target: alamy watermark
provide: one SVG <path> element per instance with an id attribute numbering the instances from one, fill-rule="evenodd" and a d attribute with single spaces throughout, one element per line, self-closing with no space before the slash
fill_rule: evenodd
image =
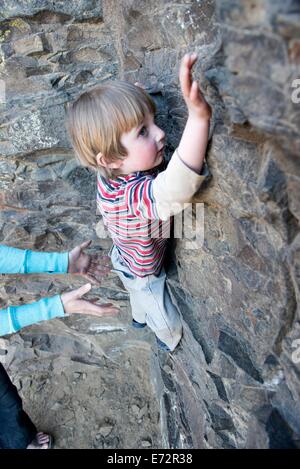
<path id="1" fill-rule="evenodd" d="M 298 79 L 294 79 L 291 86 L 293 87 L 291 88 L 295 88 L 291 95 L 291 99 L 294 104 L 299 104 L 300 102 L 300 78 L 296 78 Z"/>
<path id="2" fill-rule="evenodd" d="M 300 102 L 300 78 L 298 78 L 293 80 L 292 84 L 292 88 L 295 88 L 291 95 L 291 99 L 294 104 L 299 104 Z M 292 348 L 296 348 L 295 349 L 292 353 L 291 358 L 292 362 L 296 364 L 300 363 L 300 338 L 298 339 L 293 340 L 292 344 Z"/>
<path id="3" fill-rule="evenodd" d="M 130 219 L 126 213 L 122 216 L 122 207 L 116 208 L 114 214 L 101 213 L 103 218 L 96 226 L 96 234 L 101 239 L 112 237 L 126 238 L 128 240 L 136 238 L 171 238 L 171 224 L 170 217 L 174 214 L 173 225 L 174 229 L 173 234 L 173 238 L 184 240 L 186 249 L 198 249 L 202 247 L 204 242 L 204 203 L 173 203 L 160 208 L 160 213 L 163 214 L 163 219 L 152 219 L 140 218 L 137 222 L 136 218 Z M 135 214 L 139 209 L 138 205 L 132 209 Z M 109 231 L 105 225 L 110 227 Z"/>
<path id="4" fill-rule="evenodd" d="M 292 348 L 294 348 L 297 350 L 294 350 L 291 356 L 292 362 L 296 364 L 300 363 L 300 338 L 293 340 L 292 344 Z"/>
<path id="5" fill-rule="evenodd" d="M 5 84 L 5 81 L 0 79 L 0 105 L 3 104 L 7 103 L 6 102 Z"/>
<path id="6" fill-rule="evenodd" d="M 0 338 L 0 363 L 6 364 L 7 352 L 8 354 L 7 347 L 7 341 L 4 339 Z"/>

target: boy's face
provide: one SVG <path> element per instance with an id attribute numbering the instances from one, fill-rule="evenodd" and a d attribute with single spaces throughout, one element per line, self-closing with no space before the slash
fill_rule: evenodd
<path id="1" fill-rule="evenodd" d="M 163 160 L 163 151 L 165 135 L 164 131 L 157 126 L 154 122 L 154 116 L 150 113 L 145 116 L 143 123 L 138 127 L 133 128 L 129 132 L 122 134 L 120 141 L 127 151 L 127 156 L 124 160 L 120 160 L 117 164 L 117 169 L 119 174 L 129 174 L 133 172 L 149 170 L 159 165 Z"/>

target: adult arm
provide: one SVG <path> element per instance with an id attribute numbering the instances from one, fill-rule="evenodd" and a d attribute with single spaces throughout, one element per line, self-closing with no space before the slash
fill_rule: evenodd
<path id="1" fill-rule="evenodd" d="M 66 273 L 68 270 L 68 252 L 58 253 L 40 252 L 36 252 L 29 250 L 23 250 L 11 247 L 0 245 L 0 274 L 35 273 Z"/>
<path id="2" fill-rule="evenodd" d="M 100 304 L 96 304 L 95 300 L 85 300 L 81 298 L 89 292 L 92 285 L 88 283 L 77 289 L 50 298 L 46 298 L 30 304 L 18 306 L 11 306 L 0 311 L 0 336 L 16 332 L 22 328 L 36 323 L 41 321 L 53 319 L 53 318 L 76 313 L 90 315 L 98 317 L 115 315 L 119 312 L 119 308 L 115 307 L 112 303 Z"/>
<path id="3" fill-rule="evenodd" d="M 46 298 L 30 304 L 18 306 L 10 306 L 6 309 L 0 310 L 0 336 L 16 332 L 22 328 L 38 322 L 51 319 L 57 317 L 64 317 L 64 308 L 59 294 L 50 298 Z"/>

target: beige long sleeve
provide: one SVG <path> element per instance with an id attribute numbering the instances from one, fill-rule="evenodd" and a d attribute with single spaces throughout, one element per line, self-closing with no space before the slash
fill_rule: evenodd
<path id="1" fill-rule="evenodd" d="M 171 216 L 177 214 L 186 208 L 186 204 L 190 202 L 190 200 L 210 173 L 205 160 L 202 167 L 201 174 L 196 173 L 196 172 L 188 167 L 181 159 L 176 149 L 166 169 L 158 175 L 153 182 L 153 194 L 155 201 L 158 215 L 161 220 L 166 220 Z"/>

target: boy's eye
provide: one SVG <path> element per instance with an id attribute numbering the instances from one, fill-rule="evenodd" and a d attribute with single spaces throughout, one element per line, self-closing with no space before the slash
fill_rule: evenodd
<path id="1" fill-rule="evenodd" d="M 144 126 L 140 129 L 139 134 L 139 135 L 146 136 L 147 134 L 147 128 Z"/>

